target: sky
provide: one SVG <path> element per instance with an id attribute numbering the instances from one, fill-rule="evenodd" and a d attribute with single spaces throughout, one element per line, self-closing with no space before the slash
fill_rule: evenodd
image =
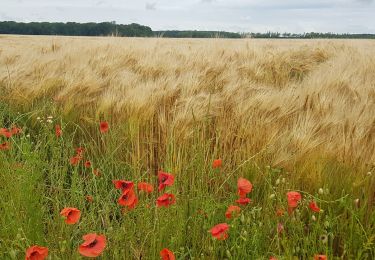
<path id="1" fill-rule="evenodd" d="M 154 30 L 220 30 L 236 32 L 263 32 L 272 31 L 298 33 L 309 32 L 366 33 L 375 33 L 375 0 L 136 0 L 132 1 L 126 0 L 0 0 L 0 21 L 39 22 L 95 22 L 114 21 L 119 24 L 137 23 L 150 26 Z"/>

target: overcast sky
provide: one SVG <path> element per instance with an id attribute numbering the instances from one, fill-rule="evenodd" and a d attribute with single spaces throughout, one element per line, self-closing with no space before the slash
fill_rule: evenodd
<path id="1" fill-rule="evenodd" d="M 263 32 L 267 31 L 292 32 L 326 32 L 375 33 L 375 4 L 373 0 L 136 0 L 132 1 L 128 0 L 0 0 L 0 20 L 5 21 L 10 20 L 28 22 L 32 21 L 89 22 L 115 21 L 119 23 L 138 23 L 150 26 L 154 30 L 176 29 L 221 30 L 240 32 Z"/>

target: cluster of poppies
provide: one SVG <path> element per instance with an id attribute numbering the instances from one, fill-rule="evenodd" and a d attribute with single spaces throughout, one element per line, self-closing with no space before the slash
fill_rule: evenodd
<path id="1" fill-rule="evenodd" d="M 83 236 L 84 242 L 79 246 L 78 251 L 82 256 L 91 257 L 96 257 L 100 255 L 106 246 L 106 239 L 105 235 L 98 235 L 94 233 L 90 233 Z M 48 248 L 36 245 L 29 247 L 26 251 L 26 255 L 25 260 L 41 260 L 45 259 L 48 255 Z M 67 207 L 61 210 L 60 215 L 65 218 L 65 223 L 69 225 L 73 225 L 77 223 L 81 216 L 81 211 L 76 208 Z"/>
<path id="2" fill-rule="evenodd" d="M 122 193 L 118 200 L 118 204 L 125 207 L 130 210 L 134 209 L 138 202 L 138 199 L 134 190 L 134 184 L 132 181 L 120 180 L 114 180 L 113 182 L 116 189 L 120 189 Z M 158 184 L 159 182 L 158 190 L 159 192 L 164 190 L 168 186 L 172 186 L 174 182 L 174 176 L 175 175 L 160 171 L 158 173 Z M 175 195 L 168 193 L 164 193 L 157 198 L 156 203 L 157 207 L 163 207 L 161 206 L 167 207 L 175 203 Z M 152 193 L 154 189 L 152 184 L 145 182 L 139 182 L 137 186 L 138 190 L 148 193 Z"/>
<path id="3" fill-rule="evenodd" d="M 76 152 L 74 156 L 70 158 L 70 164 L 73 166 L 77 166 L 84 158 L 84 148 L 80 147 L 79 147 L 75 149 L 75 153 Z M 92 168 L 92 164 L 90 160 L 85 160 L 83 164 L 85 168 Z M 99 169 L 92 169 L 93 174 L 97 176 L 100 176 L 100 172 Z"/>
<path id="4" fill-rule="evenodd" d="M 252 190 L 253 186 L 251 182 L 250 181 L 242 177 L 238 179 L 237 184 L 237 193 L 239 197 L 239 199 L 235 201 L 240 205 L 244 206 L 250 203 L 252 201 L 247 196 Z M 226 223 L 221 223 L 216 225 L 210 230 L 210 231 L 213 237 L 219 240 L 223 240 L 227 239 L 229 235 L 228 236 L 229 225 Z M 241 211 L 241 207 L 234 205 L 230 205 L 225 213 L 225 218 L 230 219 L 235 216 L 238 216 Z"/>
<path id="5" fill-rule="evenodd" d="M 138 199 L 134 190 L 134 182 L 130 181 L 122 180 L 113 180 L 114 188 L 121 190 L 121 195 L 118 200 L 118 204 L 122 206 L 126 209 L 131 210 L 135 208 L 138 202 Z M 160 192 L 164 190 L 168 186 L 173 186 L 175 178 L 173 174 L 168 173 L 160 171 L 158 173 L 158 191 Z M 169 193 L 165 193 L 156 198 L 156 203 L 157 207 L 168 207 L 173 204 L 174 204 L 176 200 L 174 194 Z M 145 182 L 139 182 L 137 185 L 138 190 L 149 194 L 153 192 L 154 188 L 152 184 Z M 163 260 L 174 260 L 175 258 L 174 253 L 167 248 L 161 249 L 160 255 Z"/>
<path id="6" fill-rule="evenodd" d="M 239 216 L 241 211 L 241 206 L 245 206 L 252 202 L 248 195 L 252 191 L 253 187 L 252 183 L 248 180 L 242 177 L 237 180 L 237 191 L 238 199 L 234 201 L 240 206 L 230 204 L 225 213 L 225 218 L 229 219 Z M 125 210 L 132 210 L 138 205 L 138 199 L 134 182 L 126 180 L 113 180 L 114 187 L 121 191 L 121 195 L 118 199 L 118 203 Z M 81 255 L 88 257 L 97 257 L 102 253 L 106 246 L 106 236 L 93 233 L 83 235 L 84 242 L 79 246 L 78 251 Z M 29 247 L 26 251 L 26 260 L 44 260 L 48 255 L 48 248 L 36 245 Z M 61 210 L 60 215 L 65 218 L 65 223 L 69 225 L 73 225 L 77 223 L 81 216 L 81 211 L 76 208 L 68 207 Z M 158 172 L 158 192 L 164 191 L 166 187 L 174 185 L 175 176 L 172 174 L 161 171 Z M 219 240 L 224 240 L 228 238 L 229 225 L 226 223 L 221 223 L 212 227 L 210 231 L 213 237 Z M 291 191 L 287 193 L 288 209 L 288 213 L 292 214 L 299 204 L 302 199 L 302 195 L 296 191 Z M 168 193 L 162 193 L 156 200 L 156 207 L 168 207 L 176 202 L 174 194 Z M 80 147 L 75 150 L 75 155 L 70 160 L 71 165 L 76 166 L 83 160 L 84 149 Z M 153 192 L 154 188 L 152 184 L 145 182 L 138 182 L 137 187 L 138 191 L 149 194 Z M 9 138 L 13 135 L 20 133 L 21 129 L 15 127 L 9 130 L 4 128 L 0 128 L 0 135 Z M 175 260 L 174 253 L 167 248 L 163 248 L 160 252 L 160 257 L 164 260 Z M 109 124 L 106 122 L 100 122 L 99 131 L 103 134 L 109 131 Z M 310 209 L 315 212 L 321 212 L 321 210 L 313 199 L 309 204 Z M 212 167 L 215 169 L 222 167 L 222 159 L 217 159 L 213 161 Z M 61 137 L 62 131 L 60 125 L 55 125 L 55 133 L 57 137 Z M 324 255 L 316 255 L 313 260 L 325 260 L 328 258 Z M 88 159 L 83 165 L 87 168 L 91 168 L 91 163 Z M 4 150 L 10 144 L 5 143 L 0 145 L 0 150 Z M 278 227 L 279 232 L 283 231 L 283 226 L 279 222 Z M 283 210 L 278 210 L 276 215 L 284 215 Z M 99 176 L 99 170 L 93 170 L 95 175 Z M 91 202 L 93 197 L 89 196 L 86 199 Z M 277 260 L 274 256 L 269 260 Z"/>
<path id="7" fill-rule="evenodd" d="M 251 192 L 253 187 L 252 183 L 248 180 L 244 178 L 239 178 L 237 182 L 237 192 L 239 199 L 235 202 L 241 205 L 247 205 L 252 201 L 246 196 Z M 226 223 L 221 223 L 214 226 L 210 231 L 213 237 L 219 240 L 224 240 L 228 238 L 229 225 Z M 288 213 L 292 214 L 293 212 L 298 206 L 302 199 L 301 193 L 294 191 L 290 191 L 285 195 L 287 195 L 288 207 Z M 240 214 L 241 210 L 239 206 L 234 205 L 230 205 L 225 213 L 225 218 L 229 219 Z M 315 201 L 311 200 L 309 203 L 309 207 L 312 211 L 317 213 L 322 212 Z M 327 260 L 327 256 L 323 255 L 315 255 L 313 260 Z M 279 233 L 283 231 L 283 225 L 279 222 L 277 229 Z M 283 215 L 283 210 L 278 210 L 276 215 Z M 218 162 L 217 161 L 213 163 L 213 166 L 217 166 Z M 275 257 L 271 257 L 270 260 L 277 260 Z M 221 167 L 221 161 L 220 164 Z"/>
<path id="8" fill-rule="evenodd" d="M 0 128 L 0 137 L 2 137 L 6 139 L 10 139 L 12 136 L 20 134 L 22 131 L 22 129 L 15 126 L 9 129 L 7 128 Z M 0 142 L 0 151 L 2 150 L 4 151 L 9 150 L 11 146 L 9 141 L 2 141 L 4 142 Z"/>
<path id="9" fill-rule="evenodd" d="M 295 191 L 289 191 L 291 192 L 287 192 L 288 209 L 288 213 L 291 214 L 298 206 L 298 205 L 302 199 L 302 195 L 299 192 Z M 321 210 L 318 206 L 316 202 L 313 200 L 312 199 L 309 203 L 309 207 L 312 211 L 317 213 L 321 212 Z"/>

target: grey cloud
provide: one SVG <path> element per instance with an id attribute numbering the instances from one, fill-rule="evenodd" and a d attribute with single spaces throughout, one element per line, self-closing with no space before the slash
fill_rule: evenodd
<path id="1" fill-rule="evenodd" d="M 368 4 L 374 2 L 373 0 L 355 0 L 358 2 Z"/>
<path id="2" fill-rule="evenodd" d="M 156 10 L 156 4 L 158 3 L 154 2 L 152 3 L 146 3 L 145 6 L 146 10 Z"/>

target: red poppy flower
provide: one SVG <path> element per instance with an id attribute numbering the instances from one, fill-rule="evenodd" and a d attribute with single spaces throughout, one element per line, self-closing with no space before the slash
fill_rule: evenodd
<path id="1" fill-rule="evenodd" d="M 293 191 L 291 191 L 287 193 L 288 206 L 291 208 L 295 208 L 297 207 L 299 202 L 302 198 L 301 194 L 299 192 Z"/>
<path id="2" fill-rule="evenodd" d="M 245 198 L 247 194 L 251 192 L 252 190 L 252 186 L 251 182 L 244 178 L 239 178 L 237 183 L 238 193 L 240 197 L 241 198 Z"/>
<path id="3" fill-rule="evenodd" d="M 276 215 L 279 217 L 284 215 L 284 210 L 280 208 L 276 210 Z"/>
<path id="4" fill-rule="evenodd" d="M 79 246 L 79 250 L 78 250 L 81 255 L 88 257 L 97 257 L 102 253 L 106 246 L 106 237 L 103 235 L 98 235 L 94 233 L 90 234 L 88 234 L 83 236 L 83 238 L 84 242 Z"/>
<path id="5" fill-rule="evenodd" d="M 174 256 L 173 252 L 166 248 L 162 249 L 160 252 L 160 256 L 162 259 L 163 260 L 175 260 L 175 256 Z"/>
<path id="6" fill-rule="evenodd" d="M 10 131 L 12 135 L 17 135 L 21 133 L 22 131 L 22 129 L 17 127 L 12 127 L 11 131 Z"/>
<path id="7" fill-rule="evenodd" d="M 80 210 L 79 210 L 76 208 L 65 208 L 60 212 L 60 216 L 61 215 L 66 217 L 65 222 L 68 224 L 74 224 L 78 222 L 80 218 L 81 214 Z"/>
<path id="8" fill-rule="evenodd" d="M 228 219 L 232 218 L 232 213 L 236 213 L 234 214 L 237 215 L 240 213 L 241 209 L 240 207 L 232 205 L 230 205 L 227 210 L 225 214 L 226 218 Z"/>
<path id="9" fill-rule="evenodd" d="M 138 199 L 136 196 L 133 202 L 134 203 L 131 203 L 128 207 L 128 209 L 134 209 L 138 203 Z"/>
<path id="10" fill-rule="evenodd" d="M 134 208 L 138 200 L 137 199 L 133 189 L 126 189 L 128 190 L 124 190 L 121 196 L 118 200 L 118 204 L 122 206 L 126 206 L 130 208 Z"/>
<path id="11" fill-rule="evenodd" d="M 119 180 L 114 180 L 112 181 L 115 186 L 116 189 L 120 189 L 124 192 L 126 190 L 128 190 L 133 189 L 134 185 L 135 184 L 131 181 Z"/>
<path id="12" fill-rule="evenodd" d="M 316 202 L 315 201 L 311 201 L 309 204 L 310 209 L 314 212 L 315 212 L 319 213 L 321 210 L 318 206 Z"/>
<path id="13" fill-rule="evenodd" d="M 8 129 L 4 128 L 0 128 L 0 136 L 4 136 L 5 132 L 8 132 Z"/>
<path id="14" fill-rule="evenodd" d="M 85 150 L 84 148 L 80 147 L 79 147 L 75 149 L 76 153 L 77 156 L 81 156 L 82 157 Z"/>
<path id="15" fill-rule="evenodd" d="M 84 165 L 86 168 L 90 168 L 91 167 L 91 163 L 88 159 L 84 164 Z"/>
<path id="16" fill-rule="evenodd" d="M 217 238 L 219 240 L 224 240 L 229 237 L 228 236 L 227 232 L 229 228 L 228 224 L 226 223 L 222 223 L 213 227 L 210 231 L 213 237 Z"/>
<path id="17" fill-rule="evenodd" d="M 174 175 L 160 171 L 159 170 L 158 175 L 159 186 L 158 189 L 159 191 L 163 190 L 166 186 L 172 186 L 174 182 Z"/>
<path id="18" fill-rule="evenodd" d="M 314 260 L 327 260 L 327 256 L 325 255 L 315 255 L 314 258 Z"/>
<path id="19" fill-rule="evenodd" d="M 250 203 L 251 201 L 251 199 L 247 198 L 241 198 L 235 201 L 237 202 L 237 203 L 241 205 L 246 205 Z"/>
<path id="20" fill-rule="evenodd" d="M 93 172 L 93 174 L 99 177 L 101 174 L 100 170 L 98 169 L 94 169 Z"/>
<path id="21" fill-rule="evenodd" d="M 172 194 L 164 193 L 166 194 L 164 194 L 157 198 L 157 205 L 158 207 L 165 206 L 163 207 L 168 207 L 173 204 L 175 203 L 175 196 Z"/>
<path id="22" fill-rule="evenodd" d="M 5 143 L 0 144 L 0 150 L 4 150 L 3 151 L 11 149 L 10 148 L 10 144 L 7 142 L 3 142 Z"/>
<path id="23" fill-rule="evenodd" d="M 278 260 L 278 259 L 272 256 L 271 256 L 269 260 Z"/>
<path id="24" fill-rule="evenodd" d="M 144 191 L 148 193 L 152 193 L 153 191 L 153 185 L 145 182 L 141 182 L 139 183 L 138 184 L 138 190 Z"/>
<path id="25" fill-rule="evenodd" d="M 100 122 L 100 131 L 101 133 L 105 133 L 108 132 L 109 128 L 109 125 L 107 121 L 102 121 L 104 122 Z"/>
<path id="26" fill-rule="evenodd" d="M 26 250 L 26 253 L 25 260 L 44 260 L 48 255 L 48 249 L 47 247 L 43 247 L 35 245 L 30 247 Z"/>
<path id="27" fill-rule="evenodd" d="M 55 133 L 56 137 L 59 137 L 57 138 L 61 137 L 62 133 L 62 130 L 60 125 L 55 125 Z"/>
<path id="28" fill-rule="evenodd" d="M 214 169 L 222 167 L 222 160 L 220 159 L 215 159 L 213 162 L 212 166 L 213 168 Z"/>
<path id="29" fill-rule="evenodd" d="M 88 195 L 84 198 L 86 198 L 86 201 L 91 202 L 93 202 L 93 197 L 89 195 Z"/>
<path id="30" fill-rule="evenodd" d="M 12 136 L 12 134 L 8 129 L 4 128 L 0 128 L 0 137 L 1 135 L 7 138 L 11 138 Z"/>
<path id="31" fill-rule="evenodd" d="M 70 164 L 74 166 L 78 165 L 82 158 L 82 157 L 77 155 L 71 158 L 70 159 Z"/>

